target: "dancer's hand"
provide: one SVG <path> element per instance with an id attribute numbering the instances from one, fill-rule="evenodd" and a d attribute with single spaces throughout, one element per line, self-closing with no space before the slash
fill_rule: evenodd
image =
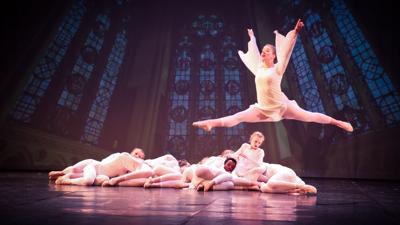
<path id="1" fill-rule="evenodd" d="M 304 26 L 304 23 L 300 20 L 302 19 L 298 19 L 297 23 L 296 24 L 294 29 L 296 33 L 299 33 L 300 31 Z"/>
<path id="2" fill-rule="evenodd" d="M 254 37 L 254 33 L 252 29 L 247 29 L 249 37 L 251 38 Z"/>

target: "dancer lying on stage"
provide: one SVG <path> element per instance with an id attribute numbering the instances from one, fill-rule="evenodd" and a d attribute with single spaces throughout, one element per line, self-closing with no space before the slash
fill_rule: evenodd
<path id="1" fill-rule="evenodd" d="M 195 176 L 197 177 L 200 182 L 193 184 L 196 186 L 196 190 L 206 192 L 210 190 L 229 190 L 234 188 L 234 184 L 233 179 L 232 172 L 235 168 L 237 163 L 235 159 L 229 157 L 224 160 L 223 169 L 212 165 L 208 166 L 204 165 L 200 165 L 196 168 L 195 172 Z"/>
<path id="2" fill-rule="evenodd" d="M 316 194 L 317 190 L 314 186 L 305 184 L 305 182 L 299 177 L 296 174 L 293 170 L 287 167 L 277 164 L 262 163 L 264 164 L 265 171 L 264 175 L 268 178 L 266 183 L 262 183 L 260 188 L 262 192 L 275 193 L 289 193 L 310 194 Z"/>
<path id="3" fill-rule="evenodd" d="M 268 44 L 263 47 L 261 56 L 258 49 L 253 31 L 249 28 L 248 33 L 250 39 L 248 46 L 248 53 L 239 52 L 240 58 L 247 67 L 255 76 L 255 82 L 257 97 L 257 102 L 245 110 L 232 115 L 216 119 L 212 119 L 194 122 L 193 126 L 201 128 L 208 132 L 215 127 L 232 127 L 242 122 L 248 122 L 252 123 L 259 122 L 273 122 L 285 119 L 297 120 L 307 122 L 312 122 L 324 124 L 330 124 L 338 126 L 348 132 L 352 132 L 353 128 L 350 123 L 338 120 L 323 114 L 314 112 L 310 112 L 300 108 L 294 100 L 289 100 L 285 94 L 281 91 L 281 81 L 289 61 L 299 32 L 305 24 L 299 19 L 294 29 L 284 36 L 275 31 L 276 38 L 275 40 L 276 48 L 272 45 Z M 277 57 L 277 62 L 275 65 L 274 61 Z"/>
<path id="4" fill-rule="evenodd" d="M 184 164 L 179 165 L 178 160 L 170 154 L 167 154 L 160 157 L 153 159 L 144 160 L 142 164 L 146 165 L 146 169 L 136 170 L 126 174 L 121 175 L 117 177 L 112 178 L 108 181 L 104 182 L 102 186 L 124 186 L 141 187 L 146 186 L 146 182 L 148 183 L 150 178 L 154 176 L 154 182 L 168 181 L 169 182 L 163 183 L 162 187 L 174 187 L 176 188 L 189 186 L 176 181 L 182 178 L 181 171 L 181 167 L 184 168 Z"/>
<path id="5" fill-rule="evenodd" d="M 61 171 L 50 171 L 48 175 L 50 180 L 55 180 L 59 177 L 71 172 L 76 173 L 83 173 L 83 168 L 87 165 L 94 162 L 98 162 L 97 160 L 89 159 L 88 159 L 80 161 L 72 166 L 70 166 Z M 143 159 L 145 158 L 145 154 L 143 150 L 139 148 L 134 148 L 131 152 L 130 154 L 134 157 L 138 158 Z M 105 162 L 106 162 L 111 160 L 116 157 L 122 153 L 113 153 L 107 157 L 100 161 Z"/>
<path id="6" fill-rule="evenodd" d="M 143 163 L 143 159 L 135 157 L 137 156 L 144 157 L 144 152 L 140 149 L 134 149 L 130 154 L 125 152 L 123 153 L 115 153 L 106 158 L 99 162 L 99 161 L 90 159 L 84 160 L 80 162 L 61 171 L 64 175 L 60 176 L 60 171 L 53 171 L 49 173 L 50 179 L 52 179 L 56 176 L 58 176 L 55 182 L 57 184 L 61 184 L 84 185 L 88 186 L 93 184 L 98 185 L 106 181 L 110 178 L 118 176 L 141 168 Z"/>

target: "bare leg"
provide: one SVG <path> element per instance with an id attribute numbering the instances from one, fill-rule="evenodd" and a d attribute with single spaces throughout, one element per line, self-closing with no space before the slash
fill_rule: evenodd
<path id="1" fill-rule="evenodd" d="M 231 181 L 225 181 L 227 182 L 223 182 L 219 184 L 214 185 L 213 187 L 213 191 L 231 190 L 234 189 L 234 183 Z"/>
<path id="2" fill-rule="evenodd" d="M 261 190 L 262 192 L 275 193 L 290 193 L 315 194 L 317 193 L 317 189 L 313 186 L 300 183 L 285 181 L 283 181 L 275 179 L 270 179 L 266 184 L 262 184 L 261 186 Z"/>
<path id="3" fill-rule="evenodd" d="M 136 179 L 125 180 L 127 181 L 122 181 L 117 184 L 118 186 L 122 186 L 137 187 L 143 187 L 144 183 L 146 182 L 147 178 L 134 178 Z"/>
<path id="4" fill-rule="evenodd" d="M 119 186 L 119 183 L 133 179 L 142 178 L 146 179 L 154 174 L 152 170 L 140 170 L 138 171 L 133 171 L 129 173 L 119 176 L 113 178 L 108 181 L 103 182 L 102 186 L 114 186 L 118 184 Z M 143 186 L 144 182 L 142 185 Z"/>
<path id="5" fill-rule="evenodd" d="M 307 122 L 313 122 L 323 124 L 330 124 L 335 125 L 347 131 L 348 132 L 352 132 L 353 128 L 350 123 L 338 120 L 335 119 L 331 117 L 320 113 L 312 112 L 307 111 L 301 108 L 297 105 L 293 103 L 288 103 L 288 107 L 283 116 L 285 119 L 289 119 L 302 121 Z"/>
<path id="6" fill-rule="evenodd" d="M 242 122 L 247 122 L 251 123 L 260 122 L 266 122 L 268 118 L 259 111 L 254 107 L 249 107 L 249 108 L 243 111 L 237 113 L 233 115 L 220 118 L 200 121 L 194 122 L 192 125 L 200 128 L 208 132 L 213 128 L 216 127 L 232 127 Z"/>
<path id="7" fill-rule="evenodd" d="M 152 182 L 150 183 L 157 183 L 165 181 L 177 180 L 181 180 L 182 179 L 182 175 L 179 173 L 169 173 L 171 174 L 167 174 L 157 177 L 148 179 Z"/>

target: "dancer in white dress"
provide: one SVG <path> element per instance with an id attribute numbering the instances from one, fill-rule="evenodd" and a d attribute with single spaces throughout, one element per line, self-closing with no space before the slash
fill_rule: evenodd
<path id="1" fill-rule="evenodd" d="M 64 170 L 58 171 L 50 171 L 48 175 L 50 180 L 55 180 L 60 177 L 65 175 L 68 174 L 69 178 L 75 178 L 82 177 L 84 169 L 87 165 L 92 164 L 99 163 L 99 161 L 92 159 L 85 159 L 71 166 L 66 167 Z M 143 150 L 139 148 L 135 148 L 130 152 L 131 156 L 141 159 L 145 159 L 145 154 Z M 101 160 L 102 163 L 110 162 L 120 155 L 122 153 L 114 153 Z"/>
<path id="2" fill-rule="evenodd" d="M 148 159 L 143 161 L 143 166 L 139 169 L 113 178 L 103 183 L 103 186 L 132 186 L 136 187 L 141 186 L 150 187 L 147 183 L 151 182 L 153 178 L 156 183 L 163 181 L 175 181 L 181 179 L 182 174 L 181 173 L 179 163 L 173 155 L 167 154 L 154 159 Z M 171 187 L 175 184 L 172 182 L 166 182 L 163 187 Z"/>
<path id="3" fill-rule="evenodd" d="M 71 167 L 66 169 L 67 170 L 65 175 L 58 177 L 55 183 L 58 184 L 84 185 L 87 186 L 95 184 L 96 185 L 100 185 L 104 182 L 107 182 L 110 178 L 122 175 L 127 173 L 133 171 L 137 170 L 141 168 L 143 164 L 143 159 L 137 158 L 128 153 L 124 152 L 125 153 L 120 153 L 114 154 L 101 161 L 91 160 L 85 160 Z"/>
<path id="4" fill-rule="evenodd" d="M 305 182 L 299 177 L 296 174 L 293 170 L 287 167 L 283 166 L 279 164 L 275 164 L 263 163 L 265 170 L 265 175 L 268 180 L 266 183 L 262 183 L 260 189 L 262 192 L 273 193 L 289 193 L 312 194 L 316 194 L 317 190 L 314 186 L 305 184 Z"/>
<path id="5" fill-rule="evenodd" d="M 259 148 L 264 141 L 265 137 L 261 132 L 257 131 L 251 134 L 250 139 L 250 144 L 246 143 L 242 144 L 242 146 L 231 156 L 236 158 L 238 162 L 236 167 L 233 173 L 239 177 L 242 177 L 251 181 L 257 181 L 260 175 L 262 175 L 265 170 L 262 165 L 265 153 L 263 149 Z"/>
<path id="6" fill-rule="evenodd" d="M 261 56 L 258 49 L 253 31 L 249 28 L 248 33 L 250 39 L 248 46 L 248 53 L 239 52 L 240 58 L 247 67 L 255 76 L 255 81 L 257 97 L 257 103 L 253 104 L 247 109 L 230 116 L 216 119 L 212 119 L 194 122 L 193 125 L 208 131 L 215 127 L 232 127 L 242 122 L 248 122 L 252 123 L 259 122 L 273 122 L 285 119 L 297 120 L 301 121 L 335 125 L 349 132 L 353 132 L 353 128 L 350 123 L 338 120 L 323 114 L 314 112 L 310 112 L 300 108 L 294 100 L 289 100 L 285 94 L 281 91 L 281 81 L 289 61 L 299 32 L 304 25 L 302 21 L 298 20 L 294 29 L 284 36 L 275 31 L 275 40 L 276 48 L 272 45 L 268 44 L 263 47 Z M 278 63 L 273 63 L 276 58 Z"/>

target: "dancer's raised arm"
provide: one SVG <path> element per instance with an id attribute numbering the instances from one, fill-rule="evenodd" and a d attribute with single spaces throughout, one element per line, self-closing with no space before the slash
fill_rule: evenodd
<path id="1" fill-rule="evenodd" d="M 295 28 L 289 32 L 288 32 L 286 36 L 284 36 L 276 31 L 274 31 L 275 35 L 276 35 L 275 40 L 276 49 L 277 61 L 276 70 L 279 75 L 283 75 L 285 71 L 292 53 L 294 46 L 296 42 L 297 36 L 299 32 L 302 28 L 304 26 L 303 22 L 299 19 L 296 24 Z"/>
<path id="2" fill-rule="evenodd" d="M 261 61 L 260 57 L 260 53 L 258 48 L 257 45 L 253 30 L 252 29 L 248 29 L 248 34 L 250 39 L 248 43 L 248 50 L 245 54 L 243 51 L 239 50 L 238 53 L 242 61 L 246 66 L 253 74 L 254 75 L 256 75 L 257 69 Z"/>

